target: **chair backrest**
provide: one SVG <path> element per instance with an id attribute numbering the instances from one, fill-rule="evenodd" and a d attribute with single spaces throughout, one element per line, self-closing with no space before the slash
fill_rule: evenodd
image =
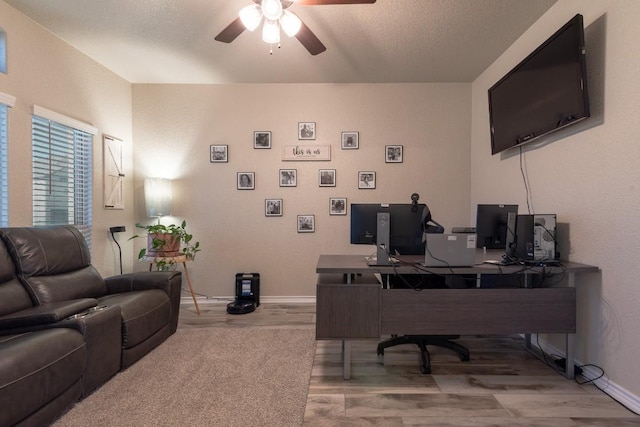
<path id="1" fill-rule="evenodd" d="M 95 298 L 106 294 L 107 290 L 105 282 L 97 271 L 91 264 L 90 251 L 82 234 L 74 226 L 63 226 L 6 228 L 0 230 L 0 236 L 4 242 L 15 265 L 17 276 L 23 283 L 29 294 L 36 305 L 52 302 L 83 298 Z"/>
<path id="2" fill-rule="evenodd" d="M 13 313 L 34 306 L 25 288 L 16 276 L 15 267 L 13 261 L 4 244 L 0 243 L 0 316 Z"/>

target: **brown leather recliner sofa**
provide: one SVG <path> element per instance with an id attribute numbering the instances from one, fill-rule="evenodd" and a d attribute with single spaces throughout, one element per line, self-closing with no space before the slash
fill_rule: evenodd
<path id="1" fill-rule="evenodd" d="M 90 251 L 81 233 L 74 226 L 0 228 L 0 426 L 41 426 L 50 423 L 66 411 L 73 403 L 86 396 L 118 372 L 132 365 L 177 330 L 181 288 L 181 272 L 142 272 L 103 278 L 91 264 Z"/>

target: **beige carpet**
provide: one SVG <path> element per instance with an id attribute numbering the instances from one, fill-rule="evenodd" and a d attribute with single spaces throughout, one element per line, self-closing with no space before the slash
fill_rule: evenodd
<path id="1" fill-rule="evenodd" d="M 53 425 L 57 427 L 73 426 L 300 426 L 302 422 L 315 349 L 314 331 L 307 329 L 207 328 L 179 330 L 164 343 L 128 369 L 118 374 L 90 396 L 79 403 Z"/>

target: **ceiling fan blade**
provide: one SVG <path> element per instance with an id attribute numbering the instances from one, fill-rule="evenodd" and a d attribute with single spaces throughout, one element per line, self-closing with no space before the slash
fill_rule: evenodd
<path id="1" fill-rule="evenodd" d="M 325 51 L 327 49 L 323 44 L 304 22 L 302 22 L 301 27 L 295 37 L 299 40 L 302 45 L 308 50 L 311 55 L 317 55 Z"/>
<path id="2" fill-rule="evenodd" d="M 306 5 L 337 5 L 358 4 L 372 4 L 376 2 L 376 0 L 290 0 L 297 4 Z"/>
<path id="3" fill-rule="evenodd" d="M 239 17 L 233 21 L 215 37 L 215 40 L 221 42 L 230 43 L 236 39 L 245 29 L 245 27 L 241 21 Z"/>

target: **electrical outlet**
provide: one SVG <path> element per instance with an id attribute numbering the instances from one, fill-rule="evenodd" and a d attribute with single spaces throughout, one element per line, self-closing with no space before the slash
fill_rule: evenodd
<path id="1" fill-rule="evenodd" d="M 125 226 L 113 226 L 115 227 L 110 227 L 109 230 L 111 233 L 120 232 L 124 232 L 126 231 Z"/>

